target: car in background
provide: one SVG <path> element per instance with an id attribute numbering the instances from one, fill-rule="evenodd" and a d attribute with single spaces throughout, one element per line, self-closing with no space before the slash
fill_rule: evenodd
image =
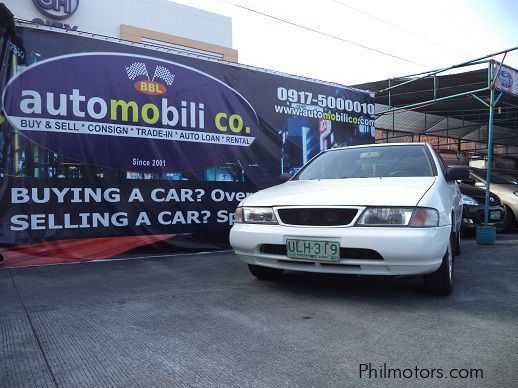
<path id="1" fill-rule="evenodd" d="M 506 223 L 505 230 L 510 231 L 518 224 L 518 184 L 513 180 L 500 175 L 497 173 L 491 172 L 490 191 L 499 196 L 507 211 Z M 482 169 L 470 167 L 470 178 L 463 180 L 463 183 L 470 184 L 479 187 L 485 187 L 486 183 L 487 169 Z"/>
<path id="2" fill-rule="evenodd" d="M 492 168 L 491 171 L 498 174 L 499 175 L 503 178 L 507 180 L 511 181 L 511 183 L 518 184 L 518 170 L 509 169 L 497 168 Z"/>
<path id="3" fill-rule="evenodd" d="M 477 225 L 481 225 L 484 223 L 485 209 L 485 189 L 471 185 L 462 183 L 457 184 L 462 194 L 461 199 L 463 205 L 462 226 L 462 231 L 469 234 L 474 233 Z M 499 231 L 505 230 L 507 213 L 506 207 L 502 204 L 500 198 L 493 193 L 490 193 L 489 200 L 489 212 L 488 217 L 489 225 L 495 226 L 498 232 Z"/>
<path id="4" fill-rule="evenodd" d="M 322 151 L 286 182 L 253 194 L 242 201 L 236 211 L 236 220 L 230 232 L 230 242 L 238 257 L 247 263 L 250 271 L 256 278 L 268 280 L 280 278 L 284 270 L 329 273 L 367 275 L 411 275 L 422 274 L 426 289 L 432 293 L 446 295 L 453 291 L 454 256 L 459 252 L 462 215 L 461 193 L 455 180 L 467 179 L 470 173 L 466 167 L 447 168 L 431 146 L 424 143 L 386 143 L 339 148 Z"/>

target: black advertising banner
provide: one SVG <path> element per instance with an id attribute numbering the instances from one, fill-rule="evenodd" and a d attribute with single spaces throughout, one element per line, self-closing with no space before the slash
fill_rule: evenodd
<path id="1" fill-rule="evenodd" d="M 113 53 L 83 53 L 56 57 L 37 63 L 11 80 L 5 89 L 4 112 L 9 122 L 33 142 L 67 157 L 93 164 L 128 170 L 161 171 L 167 169 L 182 170 L 206 168 L 239 158 L 255 141 L 261 142 L 257 116 L 250 103 L 235 90 L 209 75 L 183 65 L 150 57 Z M 56 69 L 60 69 L 58 78 L 49 77 Z M 85 143 L 93 145 L 85 148 Z"/>
<path id="2" fill-rule="evenodd" d="M 174 183 L 146 180 L 142 181 L 130 180 L 109 181 L 101 180 L 96 186 L 86 185 L 82 179 L 61 179 L 50 182 L 42 180 L 13 178 L 4 178 L 4 185 L 10 188 L 10 207 L 2 207 L 1 218 L 9 220 L 10 226 L 9 231 L 3 230 L 4 236 L 9 234 L 20 242 L 40 241 L 52 239 L 57 235 L 64 239 L 75 238 L 109 237 L 116 235 L 134 235 L 168 233 L 182 234 L 189 233 L 202 233 L 208 230 L 221 232 L 228 231 L 234 220 L 234 211 L 237 203 L 252 193 L 242 191 L 243 184 L 228 182 L 198 182 L 178 181 Z"/>
<path id="3" fill-rule="evenodd" d="M 227 244 L 226 235 L 232 224 L 235 207 L 246 195 L 277 183 L 280 173 L 295 172 L 322 149 L 374 142 L 373 100 L 367 92 L 216 62 L 79 36 L 20 27 L 19 32 L 25 50 L 10 50 L 9 73 L 2 86 L 2 116 L 0 208 L 0 243 L 14 245 L 39 243 L 48 241 L 102 237 L 156 235 L 194 236 L 202 242 L 211 236 L 220 236 L 221 246 Z"/>

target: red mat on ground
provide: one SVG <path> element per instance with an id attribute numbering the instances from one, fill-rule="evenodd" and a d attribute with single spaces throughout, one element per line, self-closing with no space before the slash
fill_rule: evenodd
<path id="1" fill-rule="evenodd" d="M 68 240 L 62 240 L 2 249 L 5 260 L 3 264 L 0 264 L 0 268 L 55 264 L 107 259 L 139 247 L 175 237 L 175 234 L 166 234 L 162 235 L 132 236 L 100 238 L 92 238 Z"/>

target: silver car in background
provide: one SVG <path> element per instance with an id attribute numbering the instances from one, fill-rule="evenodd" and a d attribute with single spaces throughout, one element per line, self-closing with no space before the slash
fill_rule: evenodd
<path id="1" fill-rule="evenodd" d="M 509 231 L 518 225 L 518 186 L 517 181 L 509 176 L 505 176 L 492 171 L 490 184 L 491 192 L 497 195 L 505 206 L 507 211 L 505 230 Z M 463 180 L 463 183 L 468 183 L 480 187 L 485 188 L 486 184 L 487 173 L 487 169 L 482 169 L 470 167 L 470 178 Z"/>

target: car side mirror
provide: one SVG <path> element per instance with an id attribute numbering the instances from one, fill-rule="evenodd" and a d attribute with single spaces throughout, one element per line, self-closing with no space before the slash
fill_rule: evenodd
<path id="1" fill-rule="evenodd" d="M 448 168 L 446 176 L 446 180 L 449 181 L 468 179 L 470 174 L 469 170 L 467 167 L 461 166 L 455 166 L 457 167 L 452 167 Z"/>
<path id="2" fill-rule="evenodd" d="M 279 180 L 279 181 L 281 184 L 286 182 L 290 180 L 293 176 L 293 174 L 287 173 L 280 175 Z"/>
<path id="3" fill-rule="evenodd" d="M 461 183 L 473 186 L 477 185 L 476 184 L 476 183 L 475 179 L 471 178 L 466 178 L 461 180 Z"/>

